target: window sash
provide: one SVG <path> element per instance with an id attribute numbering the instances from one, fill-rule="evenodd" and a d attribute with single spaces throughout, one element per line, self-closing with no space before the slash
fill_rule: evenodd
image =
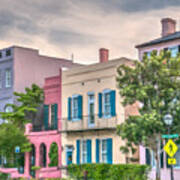
<path id="1" fill-rule="evenodd" d="M 104 115 L 107 116 L 111 114 L 111 109 L 110 96 L 110 92 L 106 93 L 104 93 Z"/>
<path id="2" fill-rule="evenodd" d="M 75 118 L 73 119 L 78 118 L 78 97 L 74 97 L 72 100 L 72 118 Z"/>
<path id="3" fill-rule="evenodd" d="M 85 163 L 87 163 L 87 141 L 86 140 L 82 140 L 81 143 L 81 153 L 82 151 L 81 155 L 81 159 L 82 161 L 80 162 Z"/>
<path id="4" fill-rule="evenodd" d="M 100 139 L 100 162 L 105 163 L 107 163 L 107 140 L 106 139 L 102 139 L 101 141 Z"/>
<path id="5" fill-rule="evenodd" d="M 10 69 L 6 69 L 5 74 L 5 87 L 11 87 L 11 77 L 12 79 L 11 74 L 11 70 Z"/>

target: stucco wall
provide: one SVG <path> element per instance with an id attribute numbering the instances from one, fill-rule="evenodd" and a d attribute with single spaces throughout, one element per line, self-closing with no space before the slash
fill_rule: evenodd
<path id="1" fill-rule="evenodd" d="M 110 61 L 106 63 L 100 63 L 70 70 L 66 72 L 63 72 L 62 87 L 62 118 L 67 118 L 67 106 L 68 98 L 75 94 L 79 94 L 83 96 L 83 116 L 88 116 L 88 97 L 87 92 L 94 92 L 95 96 L 95 114 L 98 114 L 98 93 L 106 89 L 116 90 L 116 105 L 117 123 L 119 124 L 125 120 L 125 110 L 121 103 L 122 99 L 119 94 L 117 87 L 116 78 L 116 71 L 118 66 L 123 63 L 132 64 L 124 59 L 119 59 L 121 60 Z M 115 130 L 113 131 L 106 130 L 106 131 L 102 130 L 97 132 L 95 131 L 90 132 L 86 132 L 79 134 L 74 132 L 68 134 L 64 133 L 62 136 L 62 147 L 63 145 L 62 159 L 63 165 L 66 165 L 66 154 L 65 147 L 68 145 L 73 145 L 75 149 L 73 153 L 73 162 L 76 163 L 76 139 L 92 139 L 92 162 L 95 162 L 95 139 L 98 138 L 100 139 L 105 138 L 113 138 L 113 163 L 125 163 L 125 156 L 121 153 L 119 149 L 122 144 L 123 146 L 124 141 L 121 141 L 120 137 L 115 134 Z M 78 123 L 77 121 L 72 123 Z M 65 121 L 65 119 L 62 120 Z"/>

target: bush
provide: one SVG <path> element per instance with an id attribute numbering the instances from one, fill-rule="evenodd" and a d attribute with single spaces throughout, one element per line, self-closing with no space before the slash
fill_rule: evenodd
<path id="1" fill-rule="evenodd" d="M 87 174 L 88 179 L 93 180 L 146 180 L 148 179 L 147 176 L 150 169 L 148 166 L 144 165 L 123 164 L 118 165 L 102 164 L 91 164 L 75 165 L 71 164 L 73 165 L 68 166 L 68 173 L 71 178 L 79 180 L 79 179 L 83 179 L 84 175 L 84 174 L 87 170 L 88 173 Z"/>

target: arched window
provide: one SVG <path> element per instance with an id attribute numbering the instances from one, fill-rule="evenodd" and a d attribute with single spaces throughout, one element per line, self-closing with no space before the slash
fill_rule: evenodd
<path id="1" fill-rule="evenodd" d="M 42 167 L 46 167 L 46 147 L 44 143 L 43 142 L 40 146 L 40 166 Z"/>
<path id="2" fill-rule="evenodd" d="M 50 150 L 48 154 L 50 159 L 50 164 L 47 166 L 52 167 L 58 166 L 58 145 L 54 142 L 53 142 L 50 147 Z"/>

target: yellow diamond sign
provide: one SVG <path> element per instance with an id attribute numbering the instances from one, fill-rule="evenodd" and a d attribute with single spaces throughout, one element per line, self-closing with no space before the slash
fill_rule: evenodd
<path id="1" fill-rule="evenodd" d="M 175 165 L 176 163 L 176 159 L 174 158 L 168 158 L 168 164 L 171 165 Z"/>
<path id="2" fill-rule="evenodd" d="M 178 146 L 171 140 L 173 139 L 169 139 L 165 146 L 164 147 L 164 151 L 171 157 L 173 157 L 176 153 L 178 149 Z"/>

